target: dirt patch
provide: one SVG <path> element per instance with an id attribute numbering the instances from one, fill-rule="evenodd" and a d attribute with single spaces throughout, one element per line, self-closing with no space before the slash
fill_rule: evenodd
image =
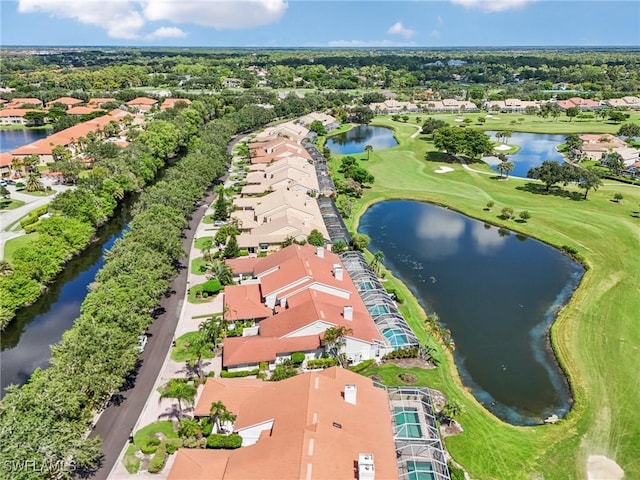
<path id="1" fill-rule="evenodd" d="M 414 374 L 410 373 L 407 373 L 409 372 L 398 375 L 399 380 L 407 384 L 414 384 L 418 381 L 418 377 Z"/>
<path id="2" fill-rule="evenodd" d="M 624 476 L 624 472 L 620 466 L 613 460 L 601 455 L 592 455 L 588 457 L 587 464 L 587 474 L 588 480 L 621 480 Z"/>
<path id="3" fill-rule="evenodd" d="M 383 364 L 384 363 L 390 363 L 399 367 L 404 368 L 408 368 L 417 367 L 421 368 L 432 369 L 436 366 L 420 358 L 404 358 L 402 359 L 394 359 L 384 360 Z"/>
<path id="4" fill-rule="evenodd" d="M 443 438 L 451 436 L 457 435 L 463 432 L 463 428 L 459 423 L 454 420 L 450 421 L 450 423 L 447 421 L 441 422 L 440 428 L 441 432 L 441 437 Z"/>

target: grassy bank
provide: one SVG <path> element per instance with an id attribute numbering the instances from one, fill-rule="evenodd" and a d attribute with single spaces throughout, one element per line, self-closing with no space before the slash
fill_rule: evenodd
<path id="1" fill-rule="evenodd" d="M 587 455 L 603 454 L 615 459 L 625 471 L 628 478 L 640 478 L 640 462 L 636 459 L 640 446 L 640 415 L 635 407 L 640 386 L 637 367 L 640 363 L 640 330 L 636 327 L 640 306 L 640 258 L 637 254 L 640 244 L 640 219 L 632 216 L 640 203 L 640 189 L 611 182 L 590 194 L 587 201 L 572 200 L 565 195 L 532 193 L 532 183 L 512 178 L 504 182 L 450 163 L 455 171 L 443 174 L 434 173 L 443 159 L 424 136 L 409 138 L 416 131 L 411 121 L 405 125 L 383 117 L 375 120 L 373 124 L 394 127 L 400 144 L 397 148 L 375 151 L 364 165 L 376 178 L 375 183 L 354 206 L 354 216 L 346 222 L 351 229 L 357 228 L 358 219 L 372 203 L 387 199 L 413 199 L 446 205 L 470 216 L 518 231 L 556 246 L 568 245 L 576 248 L 589 268 L 575 294 L 552 327 L 552 341 L 564 367 L 568 371 L 575 398 L 574 408 L 565 419 L 555 425 L 535 427 L 516 427 L 503 423 L 482 408 L 461 383 L 449 354 L 443 353 L 441 367 L 422 374 L 431 386 L 460 401 L 467 411 L 459 418 L 465 430 L 461 435 L 445 439 L 447 448 L 456 460 L 466 467 L 475 479 L 585 478 Z M 510 126 L 485 124 L 484 129 L 505 129 L 548 133 L 587 132 L 615 132 L 619 126 L 600 122 L 562 122 L 531 117 L 527 125 Z M 420 338 L 427 338 L 423 324 L 424 312 L 406 288 L 400 289 L 407 300 L 401 308 Z M 505 222 L 497 217 L 504 206 L 530 211 L 532 218 L 526 223 Z M 625 194 L 622 205 L 610 201 L 617 192 Z M 483 209 L 488 200 L 496 202 L 491 212 Z M 431 151 L 433 161 L 425 160 L 425 154 Z M 566 190 L 578 190 L 570 185 Z"/>

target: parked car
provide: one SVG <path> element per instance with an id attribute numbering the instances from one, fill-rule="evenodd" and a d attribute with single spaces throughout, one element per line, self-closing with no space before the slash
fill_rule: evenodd
<path id="1" fill-rule="evenodd" d="M 228 222 L 224 221 L 217 220 L 215 221 L 214 222 L 214 227 L 219 227 L 224 225 Z"/>
<path id="2" fill-rule="evenodd" d="M 16 183 L 15 181 L 10 179 L 6 179 L 5 181 L 7 184 L 8 185 L 15 185 Z"/>
<path id="3" fill-rule="evenodd" d="M 148 341 L 148 336 L 146 335 L 140 335 L 138 338 L 138 342 L 139 342 L 136 348 L 139 353 L 142 353 L 144 350 Z"/>
<path id="4" fill-rule="evenodd" d="M 9 184 L 4 180 L 0 180 L 0 186 L 5 187 Z"/>

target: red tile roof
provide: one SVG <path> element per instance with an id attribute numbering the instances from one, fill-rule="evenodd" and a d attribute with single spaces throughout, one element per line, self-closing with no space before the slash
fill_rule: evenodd
<path id="1" fill-rule="evenodd" d="M 0 153 L 0 167 L 4 167 L 11 166 L 12 164 L 13 156 L 11 153 L 7 152 L 2 152 L 4 153 Z"/>
<path id="2" fill-rule="evenodd" d="M 263 259 L 256 257 L 238 257 L 240 258 L 230 259 L 226 260 L 225 262 L 232 270 L 234 274 L 252 274 L 255 266 Z"/>
<path id="3" fill-rule="evenodd" d="M 158 103 L 158 100 L 152 98 L 144 97 L 138 97 L 128 102 L 125 103 L 130 106 L 143 105 L 154 105 Z"/>
<path id="4" fill-rule="evenodd" d="M 175 106 L 178 102 L 182 102 L 186 104 L 191 104 L 191 102 L 189 99 L 173 98 L 166 98 L 161 105 L 161 110 L 163 110 L 175 107 Z"/>
<path id="5" fill-rule="evenodd" d="M 259 336 L 237 337 L 229 337 L 224 340 L 222 363 L 224 367 L 231 367 L 248 364 L 256 364 L 264 361 L 271 362 L 275 361 L 278 354 L 287 354 L 299 351 L 311 351 L 319 349 L 321 344 L 319 335 L 314 335 L 286 338 L 267 337 L 258 335 Z"/>
<path id="6" fill-rule="evenodd" d="M 28 109 L 12 108 L 8 108 L 0 110 L 0 117 L 24 117 L 25 114 L 32 111 L 43 111 L 41 110 Z"/>
<path id="7" fill-rule="evenodd" d="M 76 106 L 68 109 L 66 113 L 69 115 L 83 115 L 92 113 L 98 110 L 97 108 L 86 106 Z"/>
<path id="8" fill-rule="evenodd" d="M 260 319 L 265 318 L 271 315 L 271 310 L 263 304 L 259 285 L 255 284 L 247 284 L 243 285 L 226 286 L 224 293 L 224 315 L 226 320 L 255 319 Z"/>
<path id="9" fill-rule="evenodd" d="M 57 104 L 55 103 L 60 103 L 68 106 L 72 106 L 77 105 L 83 103 L 83 100 L 71 97 L 61 97 L 56 99 L 49 102 L 47 103 L 50 105 Z"/>

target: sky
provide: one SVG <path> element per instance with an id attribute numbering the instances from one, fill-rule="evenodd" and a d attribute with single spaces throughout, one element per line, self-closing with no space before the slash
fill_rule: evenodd
<path id="1" fill-rule="evenodd" d="M 0 45 L 78 46 L 283 47 L 464 47 L 511 46 L 640 46 L 640 0 L 414 0 L 410 1 L 376 0 L 329 1 L 321 0 L 0 0 L 1 28 Z"/>

